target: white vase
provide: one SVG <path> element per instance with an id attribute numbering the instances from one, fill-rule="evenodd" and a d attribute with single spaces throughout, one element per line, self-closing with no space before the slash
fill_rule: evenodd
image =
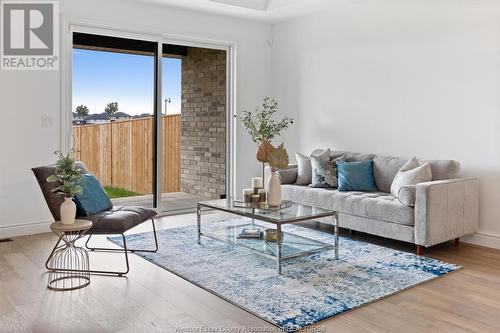
<path id="1" fill-rule="evenodd" d="M 281 185 L 279 173 L 278 171 L 273 171 L 268 179 L 267 184 L 268 190 L 267 199 L 267 203 L 272 206 L 279 206 L 281 203 Z"/>
<path id="2" fill-rule="evenodd" d="M 75 222 L 76 212 L 76 206 L 71 197 L 66 197 L 64 201 L 61 205 L 60 208 L 60 212 L 61 222 L 64 224 L 72 224 Z"/>

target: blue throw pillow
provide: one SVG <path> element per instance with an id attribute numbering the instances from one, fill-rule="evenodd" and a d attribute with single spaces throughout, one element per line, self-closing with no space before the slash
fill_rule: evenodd
<path id="1" fill-rule="evenodd" d="M 377 189 L 374 178 L 373 167 L 373 161 L 357 161 L 353 162 L 337 161 L 338 179 L 338 191 L 376 191 Z"/>
<path id="2" fill-rule="evenodd" d="M 113 206 L 111 201 L 100 183 L 94 175 L 88 173 L 83 175 L 81 185 L 83 189 L 82 195 L 74 196 L 74 200 L 77 207 L 77 216 L 87 216 L 95 214 L 102 211 L 111 209 Z"/>

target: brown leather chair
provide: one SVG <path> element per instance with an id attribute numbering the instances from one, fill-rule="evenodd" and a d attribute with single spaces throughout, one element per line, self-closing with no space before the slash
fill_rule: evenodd
<path id="1" fill-rule="evenodd" d="M 137 206 L 129 206 L 127 207 L 117 207 L 89 216 L 78 216 L 77 219 L 84 219 L 92 221 L 93 225 L 87 233 L 89 236 L 85 244 L 86 247 L 92 251 L 100 251 L 123 252 L 125 255 L 126 267 L 126 271 L 114 271 L 90 270 L 91 273 L 100 274 L 111 274 L 121 276 L 129 272 L 129 267 L 128 252 L 156 252 L 158 249 L 158 244 L 154 220 L 154 218 L 157 214 L 155 210 Z M 57 182 L 47 182 L 48 177 L 55 174 L 56 167 L 52 165 L 33 168 L 32 170 L 39 184 L 50 211 L 55 221 L 60 221 L 60 206 L 64 200 L 63 196 L 51 191 L 59 185 Z M 155 245 L 155 248 L 150 250 L 136 249 L 128 249 L 126 243 L 125 232 L 151 219 Z M 114 235 L 112 234 L 121 235 L 123 240 L 123 249 L 89 247 L 88 243 L 93 235 Z M 84 164 L 80 162 L 77 162 L 82 171 L 86 171 Z M 57 248 L 59 241 L 55 247 Z"/>

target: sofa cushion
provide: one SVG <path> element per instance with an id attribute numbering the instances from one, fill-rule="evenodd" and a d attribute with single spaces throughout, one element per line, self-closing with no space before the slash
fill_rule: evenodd
<path id="1" fill-rule="evenodd" d="M 332 151 L 330 152 L 332 160 L 337 158 L 342 157 L 342 160 L 349 161 L 349 162 L 354 161 L 366 161 L 373 160 L 376 155 L 374 154 L 368 154 L 351 152 L 343 151 Z M 315 156 L 325 151 L 326 150 L 320 149 L 316 149 L 310 154 Z"/>
<path id="2" fill-rule="evenodd" d="M 157 214 L 155 210 L 137 206 L 128 206 L 126 207 L 114 207 L 113 209 L 97 213 L 93 215 L 82 217 L 80 218 L 94 222 L 90 230 L 89 233 L 94 234 L 120 234 L 156 216 Z"/>
<path id="3" fill-rule="evenodd" d="M 333 209 L 333 203 L 332 196 L 336 191 L 335 189 L 315 188 L 310 187 L 306 186 L 292 185 L 281 185 L 282 199 L 285 200 L 290 200 L 299 203 L 318 207 L 326 209 Z"/>
<path id="4" fill-rule="evenodd" d="M 298 168 L 288 168 L 286 169 L 278 170 L 281 181 L 281 184 L 292 184 L 296 183 L 298 171 Z"/>
<path id="5" fill-rule="evenodd" d="M 378 190 L 384 192 L 390 192 L 391 185 L 398 171 L 408 160 L 401 158 L 381 155 L 373 158 L 374 166 L 374 177 Z M 461 177 L 460 176 L 460 163 L 452 160 L 418 160 L 419 164 L 429 162 L 431 166 L 432 176 L 432 180 L 441 180 Z"/>
<path id="6" fill-rule="evenodd" d="M 396 157 L 386 156 L 376 156 L 373 160 L 373 165 L 374 177 L 375 181 L 378 191 L 385 192 L 390 192 L 391 185 L 397 173 L 400 169 L 407 161 Z"/>
<path id="7" fill-rule="evenodd" d="M 381 192 L 356 192 L 358 191 L 344 192 L 336 191 L 333 196 L 333 209 L 341 213 L 347 214 L 395 223 L 407 225 L 414 225 L 414 208 L 401 204 L 398 199 L 389 193 Z"/>
<path id="8" fill-rule="evenodd" d="M 414 225 L 414 208 L 401 204 L 398 199 L 389 193 L 379 192 L 343 192 L 333 189 L 313 188 L 305 186 L 291 185 L 282 185 L 282 199 L 289 200 L 303 204 L 310 205 L 326 209 L 333 209 L 341 213 L 378 220 L 406 225 Z"/>
<path id="9" fill-rule="evenodd" d="M 460 178 L 460 164 L 458 161 L 450 160 L 419 160 L 420 164 L 427 162 L 429 162 L 431 166 L 432 176 L 432 180 L 442 180 L 456 178 Z"/>

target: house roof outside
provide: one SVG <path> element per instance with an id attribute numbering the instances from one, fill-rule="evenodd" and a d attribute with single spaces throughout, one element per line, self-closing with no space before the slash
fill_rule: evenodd
<path id="1" fill-rule="evenodd" d="M 122 112 L 119 112 L 121 111 L 115 113 L 109 118 L 114 119 L 119 119 L 128 118 L 132 118 L 132 116 L 126 113 Z"/>
<path id="2" fill-rule="evenodd" d="M 104 113 L 95 114 L 91 114 L 86 117 L 85 116 L 85 120 L 109 120 L 108 115 L 103 112 Z"/>
<path id="3" fill-rule="evenodd" d="M 126 113 L 122 112 L 117 112 L 110 117 L 104 112 L 103 113 L 93 114 L 88 115 L 88 116 L 83 118 L 79 117 L 76 113 L 73 113 L 73 119 L 83 119 L 87 121 L 105 120 L 118 119 L 122 119 L 133 118 L 132 116 Z"/>

